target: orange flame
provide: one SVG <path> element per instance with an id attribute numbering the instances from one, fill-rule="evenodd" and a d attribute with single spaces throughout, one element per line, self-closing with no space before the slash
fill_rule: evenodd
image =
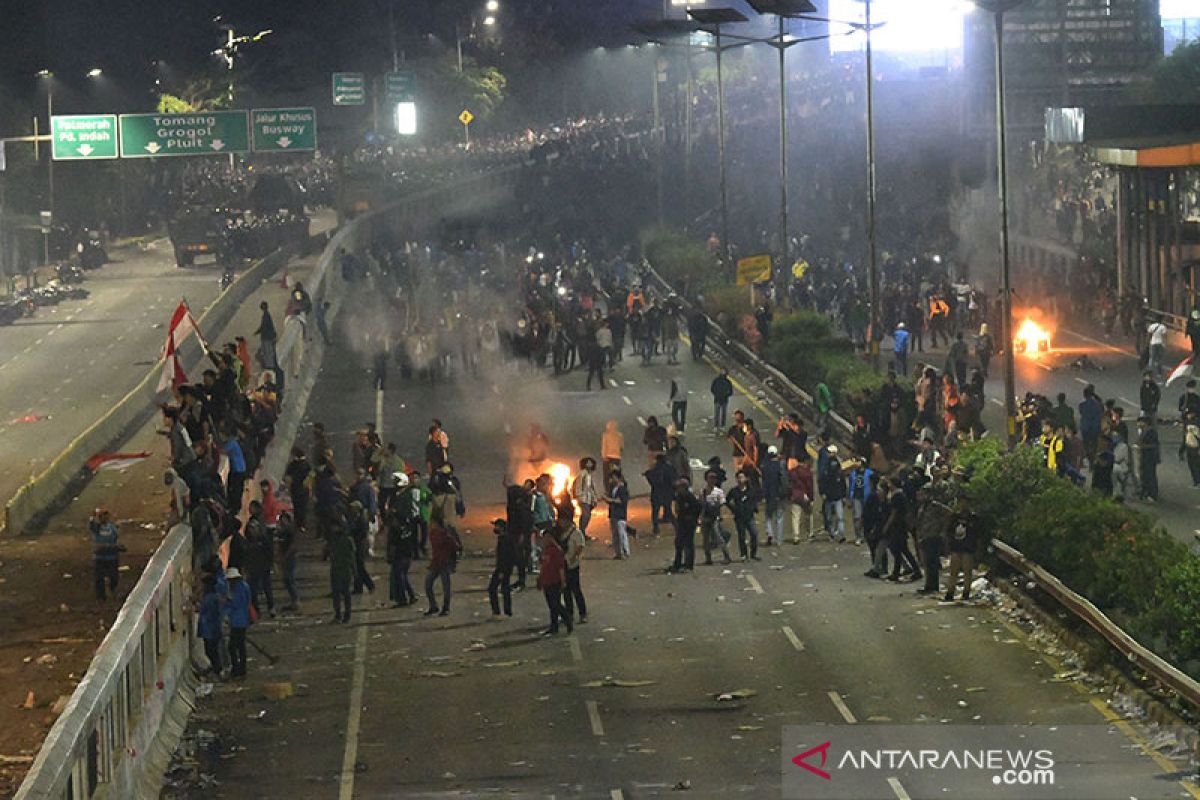
<path id="1" fill-rule="evenodd" d="M 546 471 L 551 477 L 551 497 L 557 497 L 569 490 L 572 480 L 572 473 L 571 469 L 567 464 L 559 462 L 554 462 Z"/>
<path id="2" fill-rule="evenodd" d="M 1051 337 L 1050 332 L 1036 323 L 1027 316 L 1014 334 L 1014 351 L 1020 353 L 1024 353 L 1032 358 L 1037 358 L 1041 353 L 1049 352 Z"/>

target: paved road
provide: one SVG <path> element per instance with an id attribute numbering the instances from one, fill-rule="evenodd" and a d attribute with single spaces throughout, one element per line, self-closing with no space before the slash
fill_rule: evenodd
<path id="1" fill-rule="evenodd" d="M 197 316 L 217 298 L 219 269 L 207 264 L 183 271 L 175 266 L 169 240 L 161 237 L 144 249 L 136 247 L 114 249 L 109 265 L 89 273 L 84 285 L 91 293 L 88 299 L 39 308 L 36 315 L 0 330 L 0 506 L 13 496 L 19 487 L 47 466 L 70 442 L 134 387 L 156 361 L 165 337 L 165 326 L 179 300 L 184 297 Z M 322 212 L 313 221 L 314 234 L 332 226 L 332 215 Z"/>
<path id="2" fill-rule="evenodd" d="M 1124 409 L 1132 437 L 1136 437 L 1136 420 L 1139 414 L 1139 391 L 1141 372 L 1132 347 L 1123 341 L 1109 341 L 1060 328 L 1054 339 L 1054 353 L 1036 360 L 1021 356 L 1016 359 L 1016 385 L 1018 397 L 1030 390 L 1047 396 L 1053 401 L 1059 391 L 1067 394 L 1069 404 L 1076 408 L 1081 399 L 1083 387 L 1089 383 L 1094 384 L 1101 399 L 1115 398 Z M 1193 488 L 1187 466 L 1176 457 L 1183 430 L 1173 422 L 1177 420 L 1176 403 L 1183 390 L 1183 382 L 1178 382 L 1168 389 L 1164 386 L 1159 412 L 1163 463 L 1159 466 L 1160 502 L 1151 506 L 1132 499 L 1132 504 L 1157 516 L 1174 536 L 1196 548 L 1197 521 L 1196 513 L 1200 508 L 1200 489 Z M 984 422 L 998 435 L 1004 431 L 1003 382 L 1000 362 L 994 360 L 986 390 L 989 400 Z M 1075 370 L 1069 364 L 1079 356 L 1085 355 L 1102 369 Z M 1168 371 L 1182 359 L 1184 352 L 1176 348 L 1167 354 Z"/>
<path id="3" fill-rule="evenodd" d="M 783 741 L 783 725 L 828 724 L 834 738 L 848 727 L 912 722 L 934 728 L 950 723 L 1090 725 L 1087 738 L 1057 753 L 1062 761 L 1088 765 L 1086 778 L 1059 797 L 1187 797 L 1181 785 L 1108 723 L 1104 702 L 1076 684 L 1054 679 L 1059 668 L 985 606 L 942 606 L 900 586 L 863 579 L 867 556 L 862 549 L 825 543 L 769 548 L 761 562 L 697 568 L 694 574 L 666 576 L 670 540 L 641 537 L 630 561 L 612 561 L 604 543 L 605 518 L 601 515 L 582 571 L 591 620 L 571 637 L 539 638 L 547 614 L 540 595 L 520 593 L 513 620 L 491 622 L 484 591 L 491 565 L 488 519 L 500 512 L 502 474 L 524 428 L 535 416 L 547 430 L 554 458 L 569 462 L 596 450 L 605 419 L 618 419 L 630 445 L 625 463 L 638 462 L 638 417 L 665 410 L 667 379 L 680 376 L 694 391 L 688 441 L 694 458 L 729 452 L 704 430 L 706 386 L 713 373 L 705 365 L 641 368 L 627 360 L 606 392 L 584 393 L 581 372 L 557 379 L 504 369 L 438 386 L 395 384 L 381 398 L 370 387 L 365 357 L 345 350 L 329 359 L 309 412 L 333 431 L 336 454 L 345 467 L 353 428 L 378 416 L 385 437 L 417 455 L 429 417 L 443 419 L 471 509 L 465 522 L 467 553 L 454 578 L 458 592 L 450 618 L 422 619 L 419 610 L 385 608 L 384 563 L 370 565 L 381 585 L 346 626 L 329 623 L 328 577 L 312 542 L 302 569 L 303 614 L 262 621 L 251 637 L 280 660 L 271 667 L 253 650 L 248 685 L 221 684 L 198 711 L 191 728 L 216 733 L 218 745 L 199 754 L 200 770 L 217 778 L 215 789 L 179 789 L 165 796 L 290 798 L 477 797 L 779 797 L 782 761 L 806 741 Z M 848 797 L 967 797 L 956 775 L 898 772 L 850 785 Z M 265 682 L 291 682 L 298 695 L 275 703 L 261 699 Z M 719 694 L 752 689 L 747 698 L 721 702 Z M 646 501 L 640 500 L 634 524 L 645 531 Z M 962 745 L 948 727 L 941 746 Z M 741 398 L 761 424 L 765 415 Z"/>

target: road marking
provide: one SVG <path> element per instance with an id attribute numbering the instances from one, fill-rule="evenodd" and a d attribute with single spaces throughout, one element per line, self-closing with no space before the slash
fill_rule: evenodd
<path id="1" fill-rule="evenodd" d="M 614 388 L 618 388 L 618 382 L 614 379 L 610 378 L 609 381 L 610 385 Z"/>
<path id="2" fill-rule="evenodd" d="M 1124 734 L 1127 738 L 1141 749 L 1143 753 L 1154 761 L 1165 773 L 1172 774 L 1178 772 L 1178 766 L 1165 756 L 1156 750 L 1125 720 L 1108 707 L 1106 703 L 1098 698 L 1093 698 L 1089 701 L 1106 719 L 1110 723 Z M 1179 782 L 1193 797 L 1197 796 L 1196 787 L 1186 780 Z"/>
<path id="3" fill-rule="evenodd" d="M 340 778 L 339 800 L 353 800 L 359 732 L 360 728 L 363 690 L 365 679 L 365 662 L 368 625 L 360 624 L 356 637 L 355 650 L 355 658 L 346 731 L 345 748 Z"/>
<path id="4" fill-rule="evenodd" d="M 383 388 L 377 390 L 376 394 L 375 415 L 376 428 L 378 435 L 382 438 L 384 429 L 383 420 L 384 394 Z"/>
<path id="5" fill-rule="evenodd" d="M 1084 340 L 1092 343 L 1116 353 L 1135 358 L 1138 356 L 1132 351 L 1120 348 L 1069 329 L 1063 329 L 1065 332 Z"/>
<path id="6" fill-rule="evenodd" d="M 1134 401 L 1124 397 L 1117 398 L 1125 403 L 1134 408 L 1140 408 L 1140 403 Z"/>
<path id="7" fill-rule="evenodd" d="M 782 627 L 782 631 L 796 651 L 804 651 L 804 645 L 792 628 L 786 625 Z"/>
<path id="8" fill-rule="evenodd" d="M 829 691 L 828 696 L 845 721 L 850 724 L 856 724 L 857 720 L 852 713 L 839 693 L 835 691 Z"/>
<path id="9" fill-rule="evenodd" d="M 647 424 L 645 417 L 639 416 L 638 415 L 637 420 L 642 427 L 645 427 Z"/>
<path id="10" fill-rule="evenodd" d="M 1078 383 L 1085 386 L 1089 384 L 1089 381 L 1079 377 L 1074 377 L 1074 380 Z"/>
<path id="11" fill-rule="evenodd" d="M 893 792 L 898 800 L 911 800 L 910 796 L 903 787 L 898 778 L 894 777 L 889 777 L 887 781 Z"/>
<path id="12" fill-rule="evenodd" d="M 585 702 L 587 709 L 589 718 L 593 734 L 598 737 L 602 737 L 606 734 L 600 717 L 597 702 L 593 700 L 588 700 Z"/>
<path id="13" fill-rule="evenodd" d="M 71 383 L 73 379 L 72 377 L 67 377 L 62 382 L 64 386 Z"/>
<path id="14" fill-rule="evenodd" d="M 611 790 L 610 795 L 610 800 L 624 800 L 624 796 L 622 790 L 620 788 Z"/>
<path id="15" fill-rule="evenodd" d="M 990 402 L 1002 407 L 1004 406 L 1004 402 L 1002 400 L 992 397 L 994 398 L 989 398 Z"/>
<path id="16" fill-rule="evenodd" d="M 44 337 L 40 338 L 39 338 L 34 342 L 34 346 L 39 346 L 43 343 L 44 339 Z"/>
<path id="17" fill-rule="evenodd" d="M 746 574 L 745 576 L 750 587 L 756 594 L 763 594 L 764 592 L 763 588 L 755 576 L 751 574 Z"/>
<path id="18" fill-rule="evenodd" d="M 633 404 L 629 397 L 624 395 L 622 395 L 622 399 L 625 403 L 627 405 L 632 406 Z"/>
<path id="19" fill-rule="evenodd" d="M 574 636 L 572 636 L 568 639 L 573 660 L 576 662 L 583 662 L 583 656 L 579 640 Z"/>

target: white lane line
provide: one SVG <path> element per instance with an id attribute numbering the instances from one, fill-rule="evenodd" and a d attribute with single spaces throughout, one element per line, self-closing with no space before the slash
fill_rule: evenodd
<path id="1" fill-rule="evenodd" d="M 363 692 L 365 677 L 365 663 L 368 625 L 360 624 L 356 637 L 355 650 L 355 658 L 346 731 L 345 749 L 340 777 L 339 800 L 353 800 L 358 744 L 360 728 Z"/>
<path id="2" fill-rule="evenodd" d="M 569 641 L 570 648 L 573 660 L 578 663 L 583 662 L 583 655 L 579 641 L 575 636 L 571 636 L 568 641 Z"/>
<path id="3" fill-rule="evenodd" d="M 1082 385 L 1088 385 L 1088 381 L 1082 378 L 1076 376 L 1074 379 L 1076 382 Z"/>
<path id="4" fill-rule="evenodd" d="M 64 386 L 71 383 L 73 379 L 72 377 L 67 377 L 62 382 Z"/>
<path id="5" fill-rule="evenodd" d="M 856 724 L 857 720 L 852 713 L 839 693 L 835 691 L 829 691 L 828 696 L 845 721 L 850 724 Z"/>
<path id="6" fill-rule="evenodd" d="M 645 427 L 647 424 L 645 417 L 639 416 L 638 415 L 637 420 L 640 426 Z"/>
<path id="7" fill-rule="evenodd" d="M 1117 398 L 1122 401 L 1121 402 L 1125 403 L 1134 408 L 1140 408 L 1140 403 L 1129 399 L 1124 397 Z"/>
<path id="8" fill-rule="evenodd" d="M 610 378 L 609 381 L 610 385 L 614 388 L 617 388 L 619 385 L 615 379 Z"/>
<path id="9" fill-rule="evenodd" d="M 605 734 L 604 728 L 600 717 L 597 702 L 592 700 L 585 701 L 593 735 L 602 738 Z"/>
<path id="10" fill-rule="evenodd" d="M 894 777 L 889 777 L 887 781 L 893 792 L 898 800 L 911 800 L 910 796 L 901 784 L 898 778 Z"/>
<path id="11" fill-rule="evenodd" d="M 751 589 L 758 594 L 763 594 L 764 592 L 763 588 L 755 576 L 751 574 L 746 574 L 745 577 Z"/>
<path id="12" fill-rule="evenodd" d="M 610 795 L 610 800 L 624 800 L 624 796 L 622 790 L 620 788 L 611 790 Z"/>
<path id="13" fill-rule="evenodd" d="M 43 343 L 44 339 L 44 337 L 40 338 L 39 338 L 34 342 L 34 346 L 39 346 Z"/>
<path id="14" fill-rule="evenodd" d="M 632 406 L 633 404 L 629 397 L 624 395 L 622 395 L 622 399 L 625 403 L 627 405 Z"/>
<path id="15" fill-rule="evenodd" d="M 994 398 L 989 398 L 992 403 L 994 403 L 999 406 L 1004 406 L 1004 402 L 1002 400 L 992 397 Z"/>
<path id="16" fill-rule="evenodd" d="M 375 414 L 376 429 L 379 436 L 382 438 L 384 429 L 383 420 L 384 394 L 384 389 L 378 389 L 376 393 Z"/>
<path id="17" fill-rule="evenodd" d="M 781 628 L 783 632 L 796 651 L 804 651 L 804 645 L 792 628 L 786 625 Z"/>
<path id="18" fill-rule="evenodd" d="M 125 334 L 121 334 L 116 337 L 116 341 L 119 342 L 124 340 L 125 336 Z"/>
<path id="19" fill-rule="evenodd" d="M 1131 351 L 1120 348 L 1070 329 L 1062 329 L 1067 333 L 1116 353 L 1130 357 L 1137 358 L 1136 354 Z"/>

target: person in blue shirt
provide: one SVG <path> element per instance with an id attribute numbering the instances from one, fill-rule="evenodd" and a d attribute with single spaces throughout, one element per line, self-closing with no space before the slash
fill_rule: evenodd
<path id="1" fill-rule="evenodd" d="M 853 518 L 854 540 L 855 545 L 861 544 L 865 537 L 864 514 L 869 500 L 873 492 L 873 483 L 875 472 L 867 466 L 864 459 L 858 458 L 849 475 L 848 481 L 849 487 L 848 491 Z"/>
<path id="2" fill-rule="evenodd" d="M 216 575 L 205 576 L 202 597 L 199 605 L 198 622 L 198 636 L 203 641 L 205 653 L 210 662 L 210 673 L 220 676 L 222 669 L 221 647 L 223 638 L 221 596 L 218 592 Z"/>
<path id="3" fill-rule="evenodd" d="M 111 520 L 110 513 L 107 508 L 98 507 L 88 522 L 92 540 L 94 563 L 94 584 L 97 600 L 105 601 L 108 593 L 116 594 L 119 571 L 119 558 L 120 546 L 118 542 L 119 533 L 117 524 Z M 107 593 L 105 587 L 106 581 L 108 585 Z"/>
<path id="4" fill-rule="evenodd" d="M 246 632 L 251 623 L 251 590 L 237 568 L 231 567 L 226 572 L 229 588 L 229 599 L 224 612 L 230 623 L 229 652 L 231 667 L 230 676 L 234 678 L 245 678 L 247 661 L 246 648 Z"/>
<path id="5" fill-rule="evenodd" d="M 230 513 L 235 516 L 241 512 L 246 476 L 246 462 L 240 442 L 233 433 L 226 429 L 220 446 L 223 454 L 229 459 L 229 471 L 226 483 L 226 491 L 227 505 Z"/>
<path id="6" fill-rule="evenodd" d="M 907 375 L 907 358 L 910 335 L 904 322 L 900 322 L 897 326 L 893 334 L 894 343 L 893 348 L 897 374 Z"/>

